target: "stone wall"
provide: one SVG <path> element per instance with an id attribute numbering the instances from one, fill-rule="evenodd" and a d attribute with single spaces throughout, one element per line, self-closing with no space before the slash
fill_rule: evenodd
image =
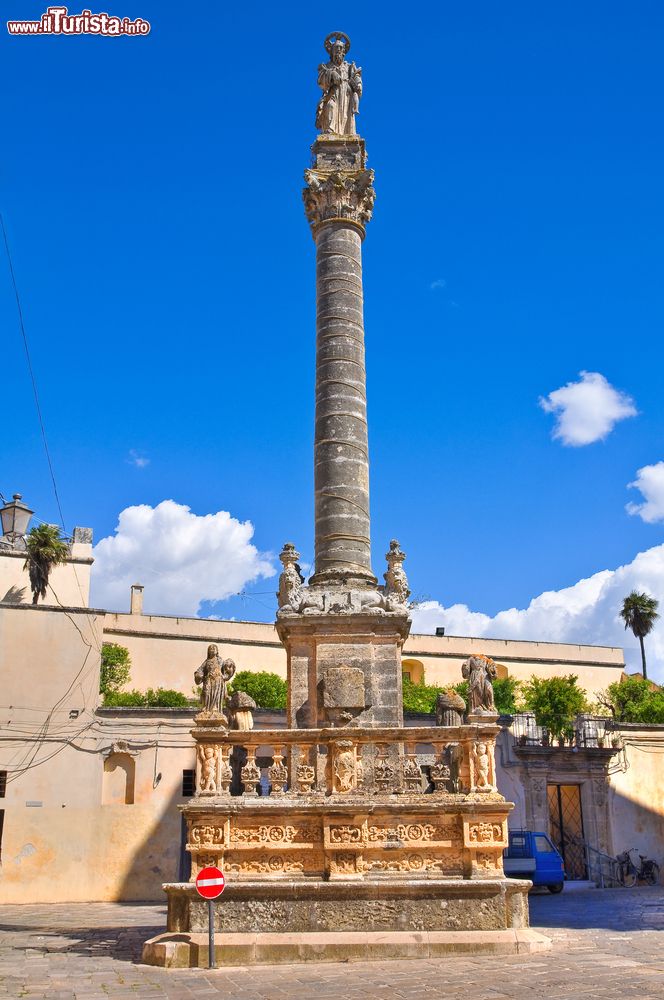
<path id="1" fill-rule="evenodd" d="M 180 690 L 187 695 L 191 693 L 193 669 L 205 658 L 208 642 L 218 643 L 221 658 L 230 657 L 235 660 L 238 670 L 265 670 L 274 672 L 285 678 L 287 673 L 287 655 L 272 624 L 253 622 L 230 622 L 166 616 L 140 615 L 106 612 L 103 639 L 122 644 L 129 649 L 132 661 L 132 677 L 128 686 L 142 689 L 161 686 Z M 415 681 L 420 682 L 423 673 L 426 683 L 444 686 L 459 682 L 461 663 L 475 652 L 486 653 L 499 663 L 499 676 L 511 675 L 526 681 L 534 674 L 541 677 L 565 673 L 577 673 L 581 685 L 592 695 L 620 678 L 625 665 L 621 648 L 412 634 L 405 641 L 402 656 Z"/>

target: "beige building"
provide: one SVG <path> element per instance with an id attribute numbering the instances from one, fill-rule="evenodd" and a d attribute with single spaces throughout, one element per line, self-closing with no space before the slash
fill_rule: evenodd
<path id="1" fill-rule="evenodd" d="M 88 608 L 91 536 L 84 528 L 75 533 L 70 562 L 54 572 L 49 603 L 32 606 L 21 554 L 9 546 L 0 549 L 0 570 L 4 599 L 0 603 L 0 675 L 3 680 L 0 716 L 0 899 L 9 902 L 162 899 L 161 884 L 186 874 L 181 818 L 176 806 L 193 793 L 195 759 L 190 731 L 193 709 L 104 709 L 99 707 L 99 675 L 102 642 L 115 641 L 129 648 L 132 661 L 131 688 L 170 687 L 191 695 L 194 670 L 203 659 L 208 642 L 217 642 L 221 655 L 233 657 L 239 670 L 268 670 L 286 676 L 285 653 L 271 624 L 142 615 L 142 588 L 134 588 L 128 615 Z M 664 727 L 621 728 L 621 747 L 542 747 L 536 736 L 523 740 L 515 728 L 501 736 L 498 766 L 499 787 L 515 804 L 511 825 L 550 829 L 560 817 L 561 798 L 568 809 L 579 813 L 577 827 L 591 846 L 611 854 L 632 846 L 664 863 L 664 787 L 660 777 L 664 748 Z M 461 661 L 474 651 L 489 654 L 500 664 L 500 673 L 521 679 L 573 672 L 591 694 L 620 678 L 624 665 L 620 648 L 422 635 L 411 635 L 405 645 L 403 667 L 413 680 L 443 685 L 459 681 Z M 269 724 L 264 714 L 257 713 L 257 728 Z M 285 725 L 272 713 L 269 726 Z"/>
<path id="2" fill-rule="evenodd" d="M 143 587 L 135 585 L 131 592 L 130 614 L 106 612 L 103 627 L 105 641 L 120 643 L 129 650 L 132 663 L 131 687 L 141 690 L 159 686 L 176 689 L 191 696 L 193 668 L 204 659 L 207 643 L 218 643 L 221 656 L 233 658 L 238 670 L 271 671 L 286 678 L 286 654 L 273 625 L 264 623 L 147 615 L 142 614 Z M 581 685 L 592 695 L 620 678 L 625 666 L 622 648 L 541 642 L 474 638 L 439 635 L 411 634 L 405 642 L 402 664 L 404 672 L 415 682 L 443 686 L 456 683 L 461 679 L 461 664 L 471 653 L 482 652 L 499 662 L 499 676 L 511 676 L 524 681 L 534 675 L 548 677 L 563 673 L 577 673 Z"/>

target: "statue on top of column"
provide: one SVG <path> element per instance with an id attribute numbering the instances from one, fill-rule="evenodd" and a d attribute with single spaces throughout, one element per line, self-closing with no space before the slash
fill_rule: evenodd
<path id="1" fill-rule="evenodd" d="M 345 62 L 345 56 L 350 48 L 350 39 L 343 32 L 332 32 L 325 40 L 324 45 L 330 57 L 330 61 L 319 66 L 318 83 L 323 91 L 323 95 L 318 105 L 316 116 L 316 127 L 324 133 L 347 136 L 356 135 L 355 116 L 359 111 L 359 100 L 362 93 L 362 70 L 353 63 Z"/>

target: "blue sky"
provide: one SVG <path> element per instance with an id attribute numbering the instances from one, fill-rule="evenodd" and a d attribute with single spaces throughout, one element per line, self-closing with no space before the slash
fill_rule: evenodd
<path id="1" fill-rule="evenodd" d="M 314 342 L 314 249 L 301 206 L 302 171 L 308 165 L 323 37 L 337 27 L 348 33 L 366 85 L 358 123 L 376 173 L 377 204 L 364 247 L 374 563 L 379 574 L 390 537 L 403 543 L 413 593 L 445 608 L 460 604 L 489 617 L 633 560 L 664 542 L 659 515 L 649 524 L 624 508 L 644 498 L 628 486 L 639 469 L 663 461 L 664 398 L 661 391 L 664 251 L 662 51 L 664 12 L 660 3 L 420 4 L 412 7 L 349 5 L 348 14 L 304 5 L 197 5 L 121 0 L 102 9 L 151 21 L 148 38 L 3 38 L 4 143 L 0 163 L 1 207 L 6 222 L 66 524 L 92 525 L 97 540 L 113 534 L 121 510 L 172 500 L 200 516 L 223 510 L 254 527 L 253 543 L 261 553 L 275 553 L 288 538 L 311 560 Z M 5 261 L 0 267 L 4 422 L 0 491 L 20 490 L 44 520 L 57 520 Z M 597 373 L 633 400 L 639 415 L 619 421 L 602 441 L 575 447 L 551 438 L 556 419 L 537 400 L 578 378 L 581 371 Z M 275 579 L 258 578 L 245 587 L 255 597 L 202 604 L 201 613 L 271 620 Z M 6 17 L 39 17 L 46 4 L 6 3 Z M 605 617 L 583 641 L 622 641 Z M 134 576 L 150 574 L 143 552 Z"/>

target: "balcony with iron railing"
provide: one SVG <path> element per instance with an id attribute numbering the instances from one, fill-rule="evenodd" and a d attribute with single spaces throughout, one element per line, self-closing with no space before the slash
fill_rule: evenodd
<path id="1" fill-rule="evenodd" d="M 552 734 L 545 727 L 537 725 L 534 713 L 522 712 L 511 716 L 509 728 L 514 738 L 516 750 L 538 750 L 542 749 L 576 751 L 580 750 L 601 751 L 614 753 L 622 747 L 622 738 L 612 719 L 607 717 L 587 714 L 578 715 L 572 725 L 559 734 Z"/>

